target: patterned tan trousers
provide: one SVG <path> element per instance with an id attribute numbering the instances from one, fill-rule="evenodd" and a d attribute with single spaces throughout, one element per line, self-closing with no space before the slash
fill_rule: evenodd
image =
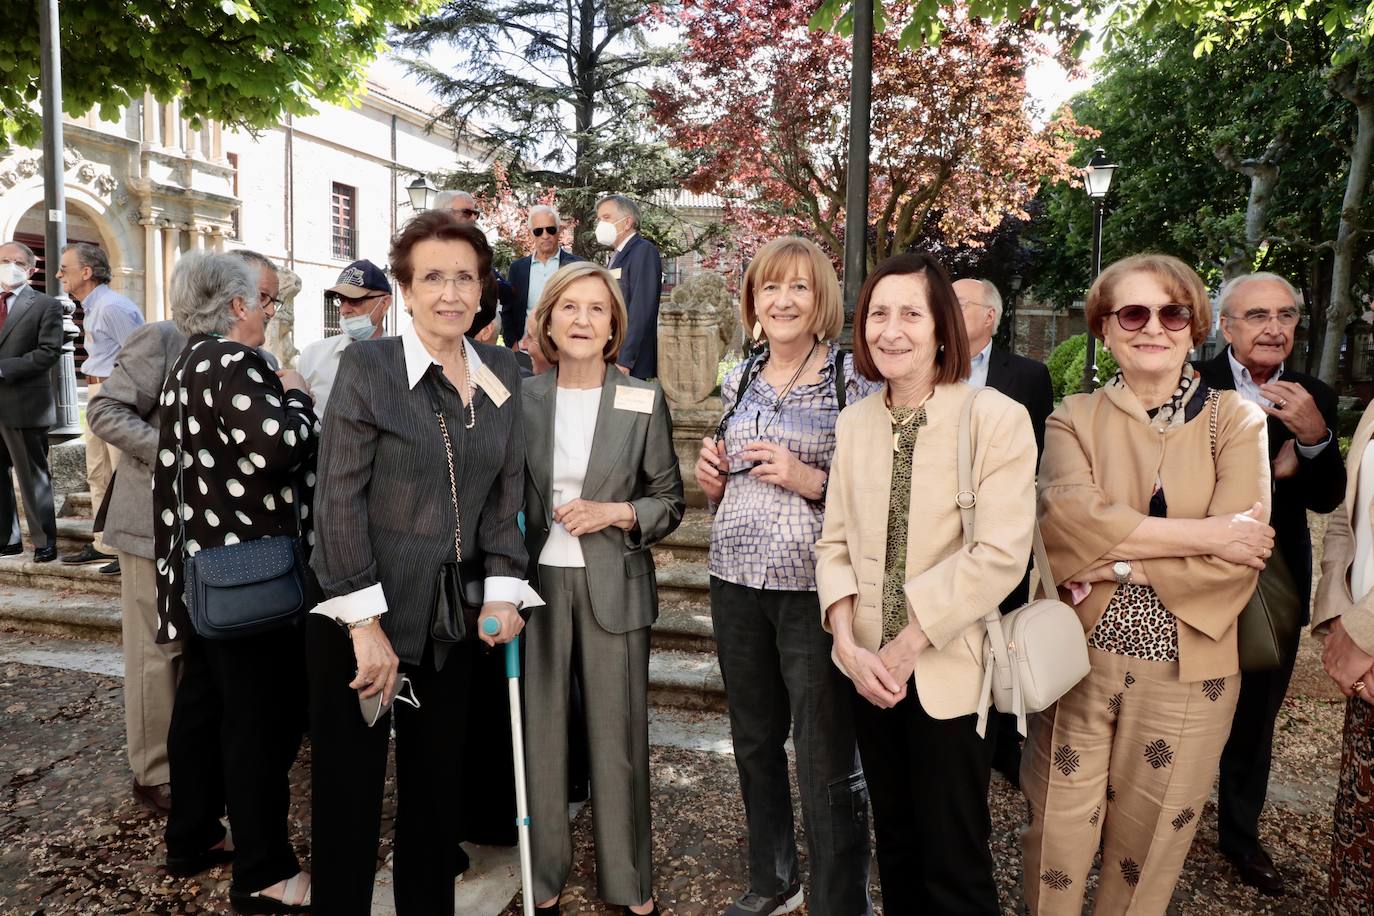
<path id="1" fill-rule="evenodd" d="M 1371 916 L 1374 912 L 1374 707 L 1357 697 L 1347 701 L 1342 759 L 1335 806 L 1329 901 L 1331 916 Z"/>
<path id="2" fill-rule="evenodd" d="M 1144 661 L 1089 648 L 1092 671 L 1052 708 L 1032 718 L 1022 761 L 1021 784 L 1030 804 L 1031 821 L 1023 837 L 1025 901 L 1032 915 L 1080 914 L 1089 870 L 1101 845 L 1102 863 L 1093 912 L 1105 914 L 1164 914 L 1168 905 L 1214 779 L 1238 698 L 1239 675 L 1192 683 L 1179 682 L 1177 662 Z"/>

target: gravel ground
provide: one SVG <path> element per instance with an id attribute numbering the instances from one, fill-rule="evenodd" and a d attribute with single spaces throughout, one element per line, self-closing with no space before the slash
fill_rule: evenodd
<path id="1" fill-rule="evenodd" d="M 161 874 L 161 822 L 130 801 L 122 742 L 122 701 L 118 679 L 8 663 L 0 666 L 0 691 L 5 707 L 0 747 L 0 911 L 6 914 L 113 913 L 180 914 L 227 913 L 228 869 L 217 869 L 191 881 L 174 881 Z M 1208 805 L 1173 911 L 1188 914 L 1311 914 L 1323 910 L 1331 801 L 1339 750 L 1341 711 L 1312 668 L 1316 655 L 1304 650 L 1303 669 L 1281 717 L 1271 801 L 1263 823 L 1264 838 L 1291 881 L 1287 897 L 1267 899 L 1234 882 L 1229 866 L 1215 852 L 1215 811 Z M 683 915 L 719 913 L 744 886 L 743 812 L 731 757 L 667 747 L 653 748 L 656 891 L 663 911 Z M 994 848 L 1005 911 L 1014 914 L 1019 908 L 1019 854 L 1016 837 L 1024 819 L 1024 801 L 997 776 L 992 793 Z M 596 902 L 589 807 L 575 821 L 576 866 L 564 897 L 565 913 L 616 913 Z M 292 775 L 295 795 L 293 834 L 304 860 L 308 833 L 307 748 Z M 1305 683 L 1322 689 L 1319 695 L 1306 695 Z"/>

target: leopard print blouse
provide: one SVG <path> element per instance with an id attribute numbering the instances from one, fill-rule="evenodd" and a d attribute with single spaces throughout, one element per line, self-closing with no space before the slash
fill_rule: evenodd
<path id="1" fill-rule="evenodd" d="M 1151 661 L 1178 661 L 1177 621 L 1173 614 L 1165 607 L 1152 587 L 1139 585 L 1120 585 L 1088 638 L 1089 647 L 1119 655 Z"/>

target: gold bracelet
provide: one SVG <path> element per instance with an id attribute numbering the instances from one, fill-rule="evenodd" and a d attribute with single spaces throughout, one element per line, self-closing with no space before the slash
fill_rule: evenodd
<path id="1" fill-rule="evenodd" d="M 345 627 L 351 632 L 364 628 L 380 620 L 382 615 L 378 614 L 370 617 L 344 624 Z"/>

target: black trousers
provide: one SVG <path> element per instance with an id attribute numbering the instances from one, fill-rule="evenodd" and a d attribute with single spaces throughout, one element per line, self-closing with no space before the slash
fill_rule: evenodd
<path id="1" fill-rule="evenodd" d="M 400 670 L 410 678 L 420 709 L 398 702 L 391 713 L 369 729 L 362 720 L 356 691 L 348 687 L 357 669 L 348 632 L 322 616 L 310 615 L 306 633 L 310 694 L 312 761 L 312 911 L 323 916 L 369 916 L 376 868 L 391 716 L 395 716 L 397 805 L 393 867 L 396 911 L 401 916 L 451 916 L 454 912 L 454 881 L 468 865 L 459 837 L 468 693 L 474 651 L 466 645 L 450 651 L 441 671 L 435 671 L 430 645 L 420 665 L 402 663 Z M 472 754 L 484 754 L 483 747 L 471 747 Z"/>
<path id="2" fill-rule="evenodd" d="M 890 710 L 874 706 L 851 689 L 858 744 L 872 804 L 884 912 L 903 916 L 1000 913 L 990 846 L 991 825 L 987 799 L 996 726 L 990 716 L 985 739 L 975 732 L 976 715 L 937 721 L 921 708 L 914 679 L 910 680 L 906 698 Z"/>
<path id="3" fill-rule="evenodd" d="M 290 803 L 289 772 L 298 751 L 305 722 L 305 685 L 301 626 L 295 626 L 245 638 L 209 641 L 191 633 L 183 638 L 182 676 L 176 692 L 167 740 L 173 801 L 164 836 L 169 857 L 188 858 L 201 854 L 221 840 L 225 832 L 220 819 L 227 811 L 235 848 L 232 879 L 236 890 L 253 893 L 292 876 L 301 870 L 289 839 L 288 818 Z"/>
<path id="4" fill-rule="evenodd" d="M 1300 631 L 1287 649 L 1284 664 L 1275 670 L 1242 673 L 1240 692 L 1230 734 L 1221 758 L 1218 791 L 1218 845 L 1223 852 L 1241 856 L 1257 853 L 1260 848 L 1258 824 L 1266 799 L 1272 759 L 1272 744 L 1277 716 L 1288 688 L 1296 661 Z"/>
<path id="5" fill-rule="evenodd" d="M 44 427 L 12 427 L 0 425 L 0 547 L 19 544 L 21 534 L 11 475 L 11 468 L 17 478 L 29 527 L 30 537 L 35 547 L 55 546 L 56 542 L 56 528 L 53 496 L 48 461 L 48 429 Z"/>

